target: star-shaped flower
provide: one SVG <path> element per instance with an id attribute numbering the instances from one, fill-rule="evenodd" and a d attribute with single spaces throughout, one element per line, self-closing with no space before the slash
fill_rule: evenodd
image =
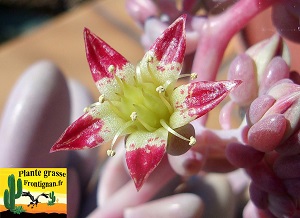
<path id="1" fill-rule="evenodd" d="M 110 157 L 114 155 L 113 145 L 121 135 L 126 135 L 126 162 L 131 176 L 138 190 L 142 187 L 145 180 L 160 162 L 166 152 L 170 136 L 177 137 L 191 146 L 196 143 L 193 133 L 187 138 L 175 130 L 181 130 L 192 121 L 207 113 L 223 100 L 231 89 L 238 85 L 241 81 L 199 82 L 191 83 L 174 88 L 180 76 L 186 47 L 185 30 L 186 15 L 182 15 L 172 25 L 168 27 L 147 52 L 140 63 L 136 68 L 110 46 L 87 29 L 84 30 L 86 54 L 93 78 L 100 93 L 99 101 L 87 108 L 82 116 L 68 127 L 51 149 L 51 152 L 62 150 L 70 150 L 92 148 L 112 140 L 111 147 L 107 152 Z M 197 74 L 191 74 L 192 78 Z"/>

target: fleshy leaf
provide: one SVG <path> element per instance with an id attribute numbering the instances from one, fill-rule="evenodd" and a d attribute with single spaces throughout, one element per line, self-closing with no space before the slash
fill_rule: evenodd
<path id="1" fill-rule="evenodd" d="M 222 81 L 214 82 L 206 81 L 196 82 L 180 86 L 176 88 L 172 94 L 171 99 L 172 104 L 175 109 L 174 113 L 170 116 L 170 124 L 171 128 L 177 128 L 183 126 L 192 121 L 207 113 L 218 105 L 227 95 L 227 93 L 242 82 L 238 80 L 232 81 Z"/>
<path id="2" fill-rule="evenodd" d="M 145 55 L 140 63 L 140 71 L 142 76 L 145 81 L 153 81 L 153 76 L 158 84 L 156 85 L 163 85 L 167 80 L 172 82 L 177 80 L 179 75 L 181 71 L 183 61 L 186 47 L 185 25 L 186 19 L 186 15 L 182 15 L 170 26 L 165 30 L 162 34 L 154 43 L 150 49 Z"/>
<path id="3" fill-rule="evenodd" d="M 117 131 L 124 123 L 124 121 L 115 115 L 111 110 L 108 103 L 104 101 L 104 103 L 96 106 L 92 108 L 86 113 L 79 118 L 68 127 L 57 141 L 51 148 L 50 152 L 53 152 L 63 150 L 76 150 L 88 148 L 93 148 L 105 142 L 109 141 L 113 138 Z"/>
<path id="4" fill-rule="evenodd" d="M 126 162 L 131 176 L 134 182 L 138 191 L 141 188 L 145 181 L 151 173 L 158 165 L 162 159 L 165 153 L 167 144 L 168 133 L 165 129 L 161 128 L 153 132 L 146 132 L 139 131 L 129 135 L 126 141 Z"/>
<path id="5" fill-rule="evenodd" d="M 100 93 L 104 95 L 107 98 L 113 100 L 117 98 L 116 94 L 120 89 L 114 76 L 115 75 L 129 83 L 133 83 L 133 78 L 135 74 L 135 67 L 130 63 L 120 54 L 112 48 L 105 42 L 97 36 L 95 34 L 91 33 L 89 29 L 85 28 L 84 31 L 86 54 L 92 76 Z"/>

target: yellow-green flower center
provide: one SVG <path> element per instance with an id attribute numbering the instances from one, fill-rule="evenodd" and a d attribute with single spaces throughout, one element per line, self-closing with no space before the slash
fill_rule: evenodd
<path id="1" fill-rule="evenodd" d="M 115 93 L 118 97 L 116 100 L 105 99 L 105 96 L 101 95 L 97 104 L 107 101 L 109 104 L 112 112 L 124 121 L 124 125 L 119 128 L 112 141 L 111 148 L 107 152 L 107 156 L 114 156 L 115 152 L 112 148 L 118 137 L 124 134 L 130 134 L 137 131 L 146 131 L 153 132 L 162 127 L 174 135 L 186 141 L 189 141 L 191 145 L 195 144 L 195 140 L 193 136 L 189 139 L 186 138 L 179 134 L 170 127 L 169 126 L 169 121 L 170 117 L 174 111 L 170 101 L 170 96 L 174 88 L 174 81 L 168 81 L 161 85 L 155 78 L 152 71 L 148 68 L 149 73 L 151 77 L 151 81 L 143 80 L 139 67 L 137 67 L 136 77 L 133 78 L 133 82 L 128 82 L 114 74 L 114 79 L 116 80 L 119 87 L 119 91 Z M 114 65 L 110 65 L 108 69 L 109 72 L 114 73 L 115 69 Z M 195 74 L 192 74 L 191 77 L 195 77 Z"/>
<path id="2" fill-rule="evenodd" d="M 134 123 L 129 130 L 129 132 L 139 130 L 146 130 L 152 132 L 156 130 L 161 127 L 160 120 L 165 120 L 165 122 L 169 122 L 169 118 L 173 112 L 173 110 L 169 102 L 169 98 L 168 93 L 155 85 L 156 84 L 140 81 L 135 78 L 133 84 L 129 84 L 115 76 L 121 91 L 115 94 L 119 95 L 119 100 L 115 101 L 109 101 L 112 111 L 118 116 L 126 122 L 131 120 L 135 122 Z"/>

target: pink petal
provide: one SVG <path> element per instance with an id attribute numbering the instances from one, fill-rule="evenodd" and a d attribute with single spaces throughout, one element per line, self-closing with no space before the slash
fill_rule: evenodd
<path id="1" fill-rule="evenodd" d="M 145 55 L 142 60 L 140 64 L 140 70 L 144 80 L 149 80 L 153 81 L 153 79 L 159 83 L 158 85 L 163 85 L 167 81 L 176 81 L 181 71 L 183 61 L 186 47 L 185 25 L 186 19 L 186 15 L 182 15 L 171 25 L 164 31 L 160 37 L 156 39 L 156 40 L 149 50 Z"/>
<path id="2" fill-rule="evenodd" d="M 176 88 L 172 94 L 171 98 L 171 102 L 175 110 L 170 119 L 170 126 L 173 128 L 177 128 L 186 124 L 200 117 L 207 113 L 214 108 L 228 95 L 229 91 L 240 84 L 241 84 L 241 80 L 235 80 L 233 81 L 223 81 L 215 82 L 205 81 L 192 83 L 185 85 L 180 86 Z"/>
<path id="3" fill-rule="evenodd" d="M 105 42 L 97 36 L 88 30 L 90 29 L 85 28 L 84 33 L 86 52 L 87 58 L 93 78 L 100 93 L 105 95 L 105 97 L 110 98 L 119 90 L 117 83 L 114 77 L 115 75 L 130 82 L 135 74 L 135 70 L 134 66 L 129 63 L 124 57 L 112 48 Z M 110 71 L 110 66 L 114 66 L 114 70 Z"/>
<path id="4" fill-rule="evenodd" d="M 57 141 L 51 148 L 50 152 L 53 152 L 63 150 L 76 150 L 88 148 L 93 148 L 103 143 L 111 140 L 118 130 L 124 123 L 124 121 L 115 115 L 111 110 L 108 103 L 104 102 L 103 104 L 96 106 L 86 113 L 79 118 L 68 127 Z"/>
<path id="5" fill-rule="evenodd" d="M 103 120 L 98 118 L 94 118 L 89 114 L 84 114 L 67 128 L 62 135 L 58 140 L 52 147 L 50 151 L 51 152 L 62 150 L 73 150 L 82 149 L 85 147 L 91 148 L 95 147 L 103 142 L 104 140 L 101 136 L 97 134 L 102 129 L 103 125 Z"/>
<path id="6" fill-rule="evenodd" d="M 150 49 L 152 51 L 153 51 L 156 57 L 161 63 L 165 65 L 174 62 L 182 63 L 184 59 L 185 50 L 186 46 L 185 33 L 185 29 L 186 15 L 182 15 L 182 16 L 178 18 L 175 22 L 166 29 L 163 33 L 154 43 Z"/>
<path id="7" fill-rule="evenodd" d="M 153 132 L 143 132 L 139 131 L 132 134 L 127 138 L 126 143 L 126 162 L 131 176 L 134 182 L 138 191 L 141 188 L 145 181 L 151 173 L 158 165 L 162 159 L 164 155 L 166 150 L 168 133 L 165 129 L 161 128 Z"/>

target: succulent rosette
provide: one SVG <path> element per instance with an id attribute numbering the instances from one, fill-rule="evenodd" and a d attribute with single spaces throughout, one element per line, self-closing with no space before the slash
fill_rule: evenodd
<path id="1" fill-rule="evenodd" d="M 299 108 L 300 86 L 293 80 L 290 68 L 290 57 L 289 52 L 285 43 L 279 35 L 275 34 L 274 36 L 255 45 L 248 49 L 245 54 L 239 55 L 232 63 L 229 72 L 228 79 L 240 79 L 247 82 L 240 86 L 231 93 L 231 100 L 229 110 L 233 104 L 238 105 L 239 109 L 245 111 L 244 121 L 242 125 L 246 125 L 246 133 L 243 142 L 229 144 L 226 149 L 226 154 L 229 161 L 234 165 L 245 169 L 251 179 L 249 191 L 251 201 L 246 208 L 244 212 L 245 217 L 254 217 L 253 212 L 257 211 L 259 217 L 298 217 L 300 212 L 298 207 L 299 191 L 299 174 L 297 174 L 299 166 L 299 154 L 300 150 L 299 141 L 299 135 L 300 117 Z M 252 215 L 248 214 L 251 207 L 252 207 Z"/>
<path id="2" fill-rule="evenodd" d="M 138 190 L 142 187 L 145 180 L 161 161 L 168 147 L 173 147 L 169 142 L 176 136 L 180 141 L 179 146 L 186 146 L 190 147 L 196 143 L 193 131 L 185 131 L 191 129 L 190 122 L 207 113 L 221 102 L 233 88 L 240 84 L 240 80 L 212 82 L 207 81 L 184 84 L 176 87 L 177 79 L 188 75 L 181 74 L 181 70 L 186 47 L 185 28 L 186 15 L 182 15 L 172 25 L 168 27 L 147 52 L 136 68 L 120 54 L 102 40 L 87 29 L 84 30 L 86 53 L 92 76 L 100 93 L 99 101 L 86 108 L 83 115 L 68 127 L 51 149 L 51 152 L 63 150 L 75 150 L 95 147 L 112 140 L 111 147 L 107 152 L 108 156 L 115 156 L 113 147 L 117 139 L 121 136 L 126 135 L 125 145 L 126 151 L 126 162 L 131 176 Z M 195 72 L 187 76 L 195 77 Z"/>

